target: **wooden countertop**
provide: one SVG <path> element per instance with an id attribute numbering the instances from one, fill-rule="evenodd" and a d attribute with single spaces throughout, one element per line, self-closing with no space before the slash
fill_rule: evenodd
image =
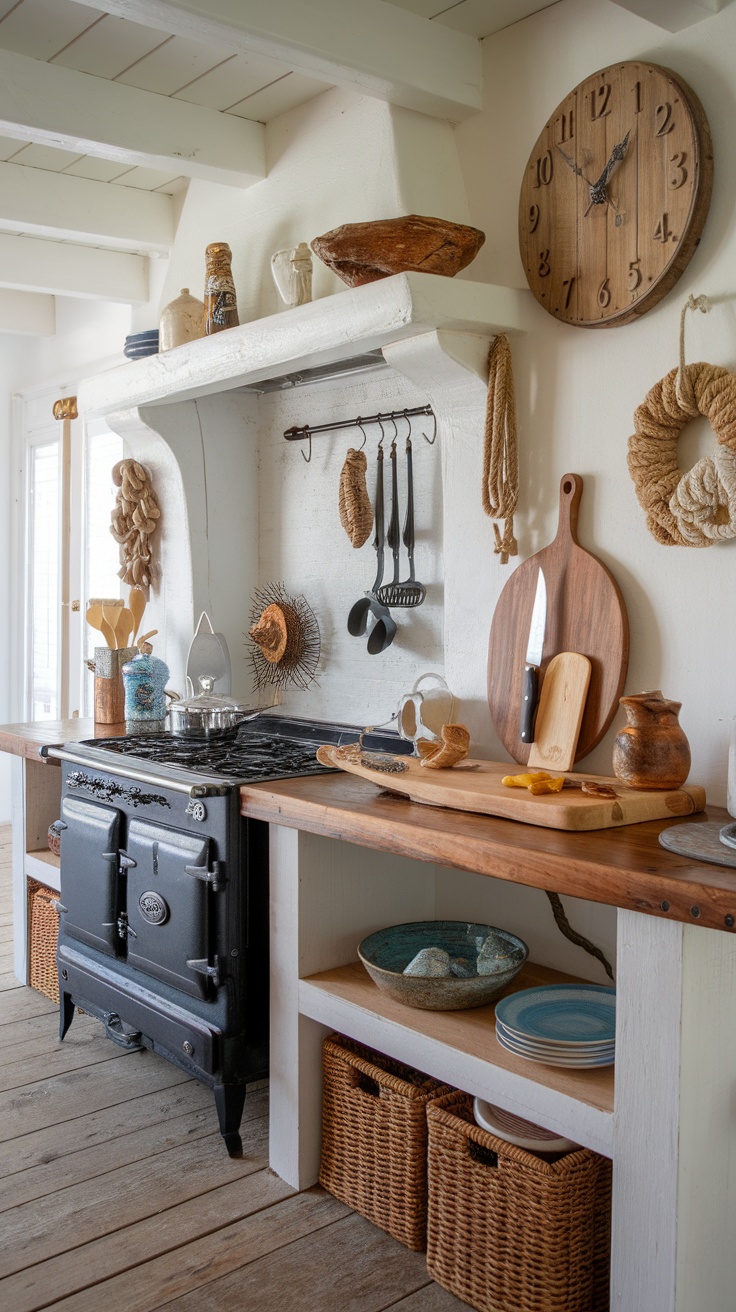
<path id="1" fill-rule="evenodd" d="M 0 727 L 0 751 L 40 761 L 39 750 L 41 746 L 80 741 L 96 737 L 111 737 L 124 735 L 126 731 L 125 723 L 113 725 L 96 724 L 92 719 L 75 717 L 67 720 L 48 720 L 4 725 Z"/>
<path id="2" fill-rule="evenodd" d="M 710 928 L 734 931 L 725 918 L 736 915 L 736 869 L 700 862 L 668 852 L 658 844 L 659 832 L 674 822 L 670 818 L 609 829 L 576 833 L 544 828 L 500 818 L 422 805 L 377 789 L 373 784 L 346 773 L 341 773 L 241 786 L 241 811 L 246 816 L 462 870 L 468 870 L 526 885 Z M 726 810 L 709 807 L 703 814 L 687 817 L 687 823 L 728 822 Z"/>
<path id="3" fill-rule="evenodd" d="M 241 811 L 246 816 L 422 860 L 679 921 L 735 932 L 725 919 L 736 916 L 736 869 L 700 862 L 667 851 L 658 844 L 658 834 L 674 821 L 666 819 L 603 830 L 572 833 L 495 817 L 421 805 L 378 789 L 372 784 L 343 772 L 242 786 Z M 39 761 L 40 746 L 123 734 L 126 725 L 97 725 L 89 718 L 0 725 L 0 750 Z M 709 806 L 706 811 L 678 823 L 729 822 L 727 811 Z"/>

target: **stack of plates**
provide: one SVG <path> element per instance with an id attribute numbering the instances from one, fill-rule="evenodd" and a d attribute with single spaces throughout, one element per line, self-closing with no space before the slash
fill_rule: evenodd
<path id="1" fill-rule="evenodd" d="M 561 1067 L 591 1068 L 613 1064 L 615 1055 L 615 991 L 614 987 L 580 984 L 561 984 L 522 990 L 504 998 L 496 1005 L 496 1032 L 499 1044 L 521 1058 Z"/>
<path id="2" fill-rule="evenodd" d="M 126 337 L 123 353 L 128 359 L 135 359 L 158 353 L 159 347 L 159 329 L 153 329 Z"/>

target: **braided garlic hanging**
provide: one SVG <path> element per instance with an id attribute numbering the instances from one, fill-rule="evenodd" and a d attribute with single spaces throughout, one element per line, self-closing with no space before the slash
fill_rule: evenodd
<path id="1" fill-rule="evenodd" d="M 111 516 L 111 533 L 119 544 L 121 567 L 118 573 L 127 585 L 148 588 L 151 582 L 151 553 L 150 539 L 158 525 L 160 513 L 149 474 L 143 466 L 133 459 L 125 459 L 115 465 L 112 472 L 113 481 L 120 490 L 116 497 L 116 504 Z"/>

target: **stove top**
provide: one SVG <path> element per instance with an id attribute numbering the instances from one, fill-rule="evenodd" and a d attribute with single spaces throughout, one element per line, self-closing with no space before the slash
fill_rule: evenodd
<path id="1" fill-rule="evenodd" d="M 153 764 L 168 769 L 247 783 L 334 772 L 317 761 L 316 752 L 319 745 L 326 743 L 337 745 L 356 741 L 361 730 L 353 726 L 331 724 L 272 715 L 264 715 L 241 726 L 235 736 L 224 739 L 200 740 L 178 737 L 166 732 L 155 734 L 132 734 L 116 738 L 86 740 L 75 745 L 75 750 L 91 749 L 97 762 L 111 755 L 127 757 L 133 765 L 140 763 L 144 770 Z M 400 754 L 411 753 L 413 746 L 393 733 L 378 731 L 364 738 L 366 748 Z"/>

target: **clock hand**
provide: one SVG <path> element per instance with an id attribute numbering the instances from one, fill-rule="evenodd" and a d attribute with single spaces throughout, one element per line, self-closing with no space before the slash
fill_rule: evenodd
<path id="1" fill-rule="evenodd" d="M 595 183 L 589 185 L 590 202 L 585 211 L 586 216 L 593 205 L 606 204 L 609 200 L 606 189 L 608 181 L 625 157 L 627 151 L 631 130 L 629 130 L 623 140 L 615 145 L 607 162 L 600 176 Z"/>
<path id="2" fill-rule="evenodd" d="M 582 179 L 587 183 L 590 189 L 593 185 L 585 175 L 582 170 L 574 161 L 560 146 L 555 143 L 556 148 L 569 167 Z"/>

